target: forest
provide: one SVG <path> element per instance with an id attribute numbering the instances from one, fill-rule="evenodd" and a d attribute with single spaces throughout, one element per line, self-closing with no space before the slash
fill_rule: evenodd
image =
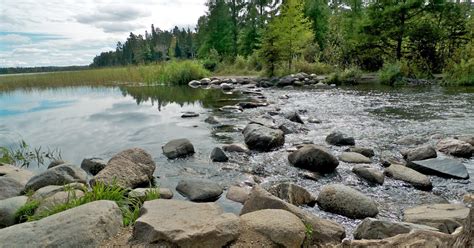
<path id="1" fill-rule="evenodd" d="M 95 58 L 91 66 L 96 67 L 147 64 L 174 59 L 199 59 L 207 70 L 214 71 L 231 71 L 241 69 L 252 71 L 261 71 L 270 76 L 299 72 L 326 74 L 337 71 L 354 71 L 377 72 L 389 82 L 398 76 L 414 78 L 432 78 L 437 74 L 442 74 L 462 85 L 474 85 L 474 51 L 473 42 L 474 36 L 473 3 L 463 1 L 429 0 L 383 0 L 377 1 L 345 0 L 210 0 L 206 3 L 207 9 L 206 15 L 200 17 L 194 30 L 175 28 L 169 31 L 159 29 L 151 25 L 151 31 L 146 31 L 144 35 L 131 33 L 125 42 L 119 42 L 115 51 L 104 52 Z"/>

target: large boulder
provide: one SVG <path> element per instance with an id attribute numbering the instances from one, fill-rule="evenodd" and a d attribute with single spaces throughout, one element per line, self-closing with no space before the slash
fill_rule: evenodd
<path id="1" fill-rule="evenodd" d="M 472 145 L 464 141 L 456 139 L 448 138 L 449 139 L 444 139 L 438 142 L 437 147 L 437 149 L 441 152 L 457 157 L 469 158 L 473 155 L 474 149 Z"/>
<path id="2" fill-rule="evenodd" d="M 15 215 L 18 210 L 24 205 L 28 202 L 28 197 L 24 196 L 16 196 L 18 197 L 7 198 L 9 199 L 0 200 L 0 228 L 2 228 L 10 226 L 15 224 Z"/>
<path id="3" fill-rule="evenodd" d="M 189 200 L 197 202 L 209 202 L 217 200 L 223 192 L 223 188 L 217 183 L 209 180 L 201 179 L 182 179 L 178 184 L 176 188 L 177 191 L 188 198 Z"/>
<path id="4" fill-rule="evenodd" d="M 397 235 L 411 232 L 412 230 L 416 230 L 420 229 L 432 231 L 439 231 L 438 229 L 428 226 L 404 222 L 393 222 L 385 220 L 381 220 L 370 218 L 366 218 L 357 226 L 353 234 L 355 239 L 382 239 L 392 237 Z"/>
<path id="5" fill-rule="evenodd" d="M 133 229 L 132 243 L 135 243 L 147 246 L 152 245 L 162 247 L 222 247 L 237 239 L 239 232 L 239 218 L 233 214 L 226 213 L 217 205 L 213 203 L 194 203 L 185 201 L 173 200 L 160 200 L 146 201 L 141 210 L 141 216 L 137 220 Z"/>
<path id="6" fill-rule="evenodd" d="M 428 191 L 432 189 L 432 183 L 428 177 L 412 169 L 402 165 L 396 164 L 392 164 L 384 170 L 384 174 L 389 177 L 399 180 L 403 181 L 410 184 L 414 187 L 421 190 L 428 190 Z"/>
<path id="7" fill-rule="evenodd" d="M 295 215 L 287 211 L 279 209 L 266 209 L 245 214 L 240 217 L 240 233 L 239 238 L 233 247 L 256 247 L 254 246 L 266 247 L 267 244 L 273 247 L 301 247 L 305 239 L 305 234 L 306 228 L 302 221 Z"/>
<path id="8" fill-rule="evenodd" d="M 139 148 L 131 148 L 123 151 L 117 154 L 110 159 L 106 167 L 96 175 L 91 183 L 92 184 L 99 182 L 106 184 L 112 184 L 114 183 L 119 186 L 126 188 L 136 188 L 142 186 L 148 186 L 153 179 L 153 174 L 155 170 L 156 166 L 151 155 L 144 150 Z"/>
<path id="9" fill-rule="evenodd" d="M 352 137 L 347 136 L 347 135 L 340 132 L 333 132 L 326 137 L 326 142 L 332 145 L 339 146 L 354 146 L 355 144 L 355 139 Z"/>
<path id="10" fill-rule="evenodd" d="M 342 215 L 350 218 L 357 219 L 362 219 L 368 217 L 374 217 L 378 214 L 378 210 L 377 205 L 372 199 L 360 192 L 354 189 L 344 185 L 338 184 L 334 184 L 330 185 L 327 185 L 322 188 L 317 200 L 318 205 L 322 210 Z"/>
<path id="11" fill-rule="evenodd" d="M 404 158 L 409 162 L 417 160 L 423 160 L 432 158 L 436 158 L 437 156 L 436 150 L 431 146 L 423 146 L 408 150 L 404 153 Z"/>
<path id="12" fill-rule="evenodd" d="M 192 155 L 195 153 L 194 147 L 191 142 L 187 139 L 177 139 L 168 142 L 162 147 L 163 153 L 168 159 L 173 159 L 185 157 Z"/>
<path id="13" fill-rule="evenodd" d="M 413 161 L 406 166 L 424 174 L 430 175 L 434 175 L 446 178 L 464 179 L 468 179 L 469 175 L 467 170 L 465 166 L 460 162 L 456 160 L 452 159 L 430 159 L 426 160 L 418 161 Z"/>
<path id="14" fill-rule="evenodd" d="M 316 198 L 304 188 L 300 186 L 290 183 L 282 183 L 273 186 L 268 190 L 270 193 L 286 201 L 287 202 L 297 206 L 304 205 L 314 206 L 316 202 Z"/>
<path id="15" fill-rule="evenodd" d="M 38 207 L 35 211 L 35 215 L 39 215 L 44 212 L 49 210 L 60 204 L 65 204 L 73 200 L 81 197 L 84 196 L 84 191 L 75 189 L 77 190 L 70 189 L 72 190 L 64 191 L 60 191 L 53 194 L 47 197 L 41 199 Z"/>
<path id="16" fill-rule="evenodd" d="M 376 184 L 382 185 L 384 183 L 384 179 L 385 177 L 383 173 L 376 169 L 368 166 L 354 166 L 352 170 L 352 172 L 361 178 L 371 183 Z"/>
<path id="17" fill-rule="evenodd" d="M 96 175 L 107 166 L 107 161 L 104 160 L 100 158 L 86 158 L 85 160 L 84 158 L 81 164 L 81 168 L 85 171 L 94 176 Z"/>
<path id="18" fill-rule="evenodd" d="M 248 147 L 253 150 L 262 151 L 269 151 L 275 148 L 282 147 L 285 141 L 285 137 L 283 131 L 276 129 L 269 128 L 258 124 L 248 124 L 243 131 L 245 142 Z"/>
<path id="19" fill-rule="evenodd" d="M 359 153 L 369 158 L 370 158 L 376 155 L 373 149 L 361 147 L 351 147 L 346 150 L 346 151 L 350 152 L 354 152 Z"/>
<path id="20" fill-rule="evenodd" d="M 305 145 L 293 153 L 289 154 L 288 159 L 291 164 L 296 167 L 309 170 L 315 172 L 328 173 L 332 172 L 336 169 L 339 164 L 339 162 L 336 157 L 331 154 L 326 148 L 320 146 L 314 145 Z"/>
<path id="21" fill-rule="evenodd" d="M 441 232 L 449 234 L 453 233 L 458 227 L 462 226 L 469 216 L 470 210 L 466 207 L 460 204 L 433 204 L 429 205 L 424 205 L 404 210 L 404 214 L 403 219 L 406 222 L 430 226 L 439 229 Z"/>
<path id="22" fill-rule="evenodd" d="M 353 152 L 343 152 L 339 157 L 340 160 L 344 162 L 351 163 L 370 163 L 372 162 L 371 159 L 359 153 Z"/>
<path id="23" fill-rule="evenodd" d="M 95 201 L 45 218 L 38 221 L 29 222 L 2 229 L 0 229 L 0 247 L 29 247 L 33 246 L 54 247 L 82 247 L 85 245 L 92 247 L 97 247 L 105 240 L 116 235 L 122 228 L 122 213 L 116 203 L 111 201 Z"/>
<path id="24" fill-rule="evenodd" d="M 282 77 L 277 83 L 278 88 L 279 87 L 283 87 L 292 85 L 295 80 L 296 82 L 296 79 L 291 76 L 284 76 L 286 77 Z"/>
<path id="25" fill-rule="evenodd" d="M 280 199 L 274 196 L 259 186 L 255 186 L 252 190 L 248 200 L 245 203 L 241 211 L 241 215 L 264 209 L 280 209 L 288 211 L 292 213 L 302 220 L 307 225 L 311 227 L 313 231 L 309 241 L 309 243 L 322 247 L 339 244 L 345 236 L 344 228 L 340 224 L 320 218 Z"/>
<path id="26" fill-rule="evenodd" d="M 76 190 L 81 190 L 83 191 L 87 189 L 87 188 L 84 184 L 80 183 L 72 183 L 70 184 L 64 185 L 58 186 L 60 185 L 52 185 L 46 186 L 35 191 L 33 195 L 31 195 L 31 200 L 36 200 L 40 201 L 41 200 L 49 197 L 59 192 L 69 191 Z"/>
<path id="27" fill-rule="evenodd" d="M 33 177 L 33 173 L 27 170 L 21 169 L 17 167 L 10 165 L 4 164 L 0 164 L 0 200 L 6 199 L 20 195 L 28 181 Z"/>
<path id="28" fill-rule="evenodd" d="M 25 191 L 35 191 L 43 187 L 51 185 L 63 185 L 71 183 L 86 183 L 87 177 L 87 173 L 83 170 L 75 165 L 67 164 L 63 164 L 47 170 L 39 174 L 32 177 L 28 182 L 25 187 Z"/>

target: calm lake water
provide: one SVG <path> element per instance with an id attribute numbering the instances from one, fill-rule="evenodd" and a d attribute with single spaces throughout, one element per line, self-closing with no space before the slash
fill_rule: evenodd
<path id="1" fill-rule="evenodd" d="M 247 110 L 242 113 L 224 113 L 217 110 L 221 106 L 234 104 L 249 97 L 238 93 L 226 94 L 218 90 L 192 89 L 188 87 L 82 87 L 0 92 L 0 145 L 12 145 L 22 139 L 33 147 L 60 148 L 63 159 L 79 165 L 84 157 L 100 157 L 107 159 L 124 149 L 138 147 L 149 150 L 158 165 L 155 175 L 159 184 L 173 189 L 181 177 L 203 177 L 218 181 L 226 185 L 252 180 L 252 175 L 258 175 L 266 183 L 281 181 L 292 181 L 305 187 L 317 196 L 320 186 L 330 183 L 342 183 L 352 186 L 373 197 L 380 206 L 380 218 L 399 219 L 404 208 L 428 202 L 436 202 L 441 197 L 452 202 L 458 202 L 465 193 L 474 191 L 474 159 L 460 159 L 466 166 L 471 176 L 471 180 L 449 180 L 433 177 L 434 192 L 422 192 L 406 186 L 398 181 L 387 179 L 383 186 L 371 187 L 350 172 L 352 165 L 341 162 L 337 172 L 318 181 L 308 180 L 301 176 L 301 171 L 288 165 L 286 149 L 305 140 L 324 145 L 324 139 L 331 131 L 339 130 L 354 136 L 359 146 L 373 147 L 379 159 L 382 154 L 400 157 L 399 151 L 407 147 L 394 144 L 396 139 L 409 135 L 425 138 L 427 143 L 436 144 L 433 135 L 450 136 L 474 133 L 474 89 L 459 88 L 453 89 L 439 87 L 421 88 L 395 88 L 365 85 L 327 90 L 292 90 L 270 89 L 262 91 L 270 103 L 269 107 Z M 319 118 L 323 124 L 307 124 L 302 132 L 287 135 L 285 147 L 278 151 L 267 153 L 256 153 L 251 156 L 232 154 L 230 163 L 218 164 L 209 162 L 209 155 L 212 149 L 225 143 L 243 142 L 241 131 L 249 119 L 263 115 L 276 108 L 281 108 L 281 112 L 299 111 L 304 118 Z M 161 147 L 171 139 L 188 138 L 194 145 L 197 153 L 192 157 L 184 160 L 168 161 L 162 153 Z M 359 222 L 321 211 L 316 207 L 308 210 L 344 224 L 349 232 Z M 241 205 L 227 201 L 222 196 L 219 201 L 229 211 L 238 212 Z M 184 119 L 179 116 L 188 110 L 201 114 L 196 118 Z M 221 121 L 221 125 L 205 124 L 204 119 L 212 115 Z M 280 116 L 275 116 L 277 123 L 288 123 Z M 336 156 L 342 152 L 342 148 L 331 148 Z M 31 170 L 40 171 L 45 169 L 32 166 Z M 381 169 L 376 158 L 374 165 Z M 288 95 L 290 99 L 283 99 L 281 95 Z"/>

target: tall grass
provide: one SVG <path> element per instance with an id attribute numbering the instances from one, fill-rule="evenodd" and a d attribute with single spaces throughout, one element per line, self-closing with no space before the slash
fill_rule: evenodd
<path id="1" fill-rule="evenodd" d="M 463 86 L 474 86 L 474 58 L 472 58 L 468 60 L 461 60 L 460 63 L 454 64 L 448 69 L 446 71 L 446 82 L 444 82 L 448 85 Z"/>
<path id="2" fill-rule="evenodd" d="M 385 63 L 383 67 L 379 72 L 379 79 L 381 83 L 385 85 L 389 85 L 393 86 L 393 85 L 401 80 L 403 76 L 400 63 Z"/>
<path id="3" fill-rule="evenodd" d="M 187 84 L 190 80 L 199 79 L 208 76 L 209 72 L 197 61 L 171 61 L 150 65 L 105 68 L 76 71 L 32 74 L 10 75 L 0 76 L 0 91 L 5 91 L 14 90 L 20 88 L 46 88 L 70 86 L 95 86 L 125 84 L 138 84 L 142 83 L 151 84 Z"/>

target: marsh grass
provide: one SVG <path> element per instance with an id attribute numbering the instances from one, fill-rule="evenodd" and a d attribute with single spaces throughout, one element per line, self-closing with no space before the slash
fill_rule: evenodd
<path id="1" fill-rule="evenodd" d="M 199 79 L 208 76 L 209 72 L 205 69 L 201 63 L 197 61 L 170 61 L 156 64 L 136 66 L 93 69 L 78 71 L 59 72 L 49 73 L 27 74 L 10 75 L 0 76 L 0 91 L 10 91 L 21 88 L 23 89 L 44 88 L 64 87 L 69 86 L 102 86 L 126 84 L 175 84 L 187 84 L 190 80 Z"/>

